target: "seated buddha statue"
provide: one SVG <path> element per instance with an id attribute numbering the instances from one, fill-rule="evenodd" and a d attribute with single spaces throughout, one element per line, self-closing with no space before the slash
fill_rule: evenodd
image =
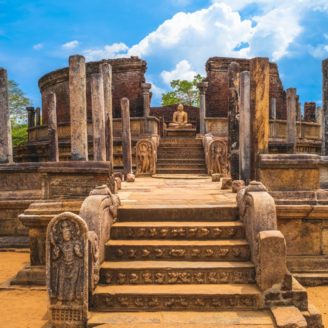
<path id="1" fill-rule="evenodd" d="M 184 111 L 184 107 L 182 103 L 177 106 L 177 110 L 174 112 L 173 117 L 173 122 L 169 124 L 169 128 L 185 129 L 184 128 L 190 129 L 192 128 L 192 124 L 188 123 L 188 116 L 187 112 Z"/>

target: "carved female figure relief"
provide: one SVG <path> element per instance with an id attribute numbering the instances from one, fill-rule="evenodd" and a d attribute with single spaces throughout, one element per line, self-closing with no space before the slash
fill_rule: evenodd
<path id="1" fill-rule="evenodd" d="M 213 141 L 210 147 L 211 168 L 212 174 L 215 173 L 224 174 L 222 175 L 227 175 L 229 170 L 228 167 L 229 167 L 227 155 L 227 147 L 225 143 L 221 141 L 217 140 Z"/>
<path id="2" fill-rule="evenodd" d="M 137 144 L 136 148 L 137 162 L 137 174 L 154 174 L 155 172 L 155 167 L 156 157 L 153 143 L 149 140 L 140 140 Z"/>

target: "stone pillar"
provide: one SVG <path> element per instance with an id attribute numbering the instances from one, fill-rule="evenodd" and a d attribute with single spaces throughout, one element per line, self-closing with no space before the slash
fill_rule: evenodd
<path id="1" fill-rule="evenodd" d="M 289 88 L 286 93 L 287 115 L 287 143 L 291 144 L 293 145 L 293 149 L 295 152 L 296 144 L 297 129 L 296 125 L 297 105 L 297 100 L 296 89 L 294 88 Z"/>
<path id="2" fill-rule="evenodd" d="M 26 107 L 27 112 L 28 116 L 28 129 L 35 127 L 35 111 L 34 107 Z"/>
<path id="3" fill-rule="evenodd" d="M 144 114 L 144 118 L 148 118 L 150 115 L 150 90 L 152 85 L 149 83 L 142 83 L 141 88 L 142 86 L 143 96 L 143 102 Z"/>
<path id="4" fill-rule="evenodd" d="M 70 109 L 71 137 L 71 154 L 72 160 L 80 160 L 84 161 L 88 160 L 88 147 L 87 124 L 86 92 L 86 73 L 85 58 L 82 56 L 76 55 L 69 58 L 69 87 Z"/>
<path id="5" fill-rule="evenodd" d="M 239 91 L 240 86 L 239 79 L 240 66 L 237 62 L 232 62 L 229 66 L 228 72 L 229 82 L 229 97 L 228 120 L 228 149 L 230 156 L 230 172 L 232 180 L 239 180 L 239 121 L 238 117 L 239 113 Z"/>
<path id="6" fill-rule="evenodd" d="M 322 63 L 323 86 L 323 90 L 322 94 L 323 98 L 322 102 L 323 108 L 323 113 L 324 117 L 323 119 L 324 123 L 323 130 L 323 140 L 324 144 L 323 149 L 323 154 L 327 156 L 328 154 L 328 59 L 325 59 Z"/>
<path id="7" fill-rule="evenodd" d="M 269 111 L 270 99 L 269 95 L 270 81 L 270 67 L 268 58 L 255 58 L 250 61 L 251 85 L 251 105 L 252 141 L 251 180 L 255 180 L 258 179 L 258 168 L 259 154 L 266 153 L 268 152 L 269 136 Z"/>
<path id="8" fill-rule="evenodd" d="M 37 107 L 35 111 L 35 124 L 36 126 L 40 126 L 41 124 L 41 112 L 39 107 Z"/>
<path id="9" fill-rule="evenodd" d="M 129 99 L 127 98 L 122 98 L 121 101 L 121 107 L 122 129 L 122 142 L 123 158 L 123 162 L 124 168 L 123 170 L 125 178 L 128 182 L 132 182 L 132 179 L 134 182 L 134 176 L 132 170 L 132 150 L 131 141 L 130 118 L 130 110 Z"/>
<path id="10" fill-rule="evenodd" d="M 48 112 L 48 127 L 49 149 L 49 161 L 54 162 L 58 162 L 59 160 L 59 155 L 58 136 L 57 123 L 56 102 L 56 94 L 53 92 L 49 92 L 46 97 Z"/>
<path id="11" fill-rule="evenodd" d="M 114 164 L 114 159 L 113 154 L 114 150 L 113 137 L 113 116 L 112 93 L 112 66 L 108 63 L 102 63 L 100 67 L 103 76 L 104 90 L 104 95 L 105 117 L 105 127 L 106 149 L 106 160 L 111 162 L 112 168 Z"/>
<path id="12" fill-rule="evenodd" d="M 9 109 L 8 81 L 7 72 L 4 68 L 0 68 L 0 128 L 0 163 L 9 163 L 13 161 L 12 141 L 11 130 L 11 125 Z"/>
<path id="13" fill-rule="evenodd" d="M 94 161 L 106 161 L 106 153 L 105 130 L 105 125 L 104 92 L 104 85 L 103 78 L 101 73 L 96 73 L 91 75 L 91 89 L 92 111 L 93 135 L 93 157 Z"/>
<path id="14" fill-rule="evenodd" d="M 250 71 L 245 71 L 240 73 L 240 103 L 239 110 L 240 114 L 239 123 L 239 157 L 240 179 L 245 181 L 246 185 L 250 182 L 251 176 L 251 123 L 250 100 Z"/>
<path id="15" fill-rule="evenodd" d="M 208 82 L 202 81 L 204 82 L 199 83 L 197 86 L 200 92 L 200 134 L 204 135 L 205 133 L 205 125 L 206 107 L 206 93 L 208 86 Z"/>
<path id="16" fill-rule="evenodd" d="M 276 120 L 276 98 L 271 98 L 271 113 L 270 118 L 274 120 Z"/>

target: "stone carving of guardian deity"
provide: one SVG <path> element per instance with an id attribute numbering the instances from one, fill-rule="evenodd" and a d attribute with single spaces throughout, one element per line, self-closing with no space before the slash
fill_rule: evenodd
<path id="1" fill-rule="evenodd" d="M 52 219 L 48 226 L 47 233 L 47 259 L 46 263 L 48 292 L 50 299 L 50 309 L 52 326 L 56 328 L 67 327 L 84 327 L 87 321 L 88 295 L 88 251 L 87 226 L 82 218 L 72 213 L 65 212 Z"/>

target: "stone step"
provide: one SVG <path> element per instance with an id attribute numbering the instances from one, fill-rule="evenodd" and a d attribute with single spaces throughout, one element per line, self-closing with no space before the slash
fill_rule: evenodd
<path id="1" fill-rule="evenodd" d="M 159 160 L 166 159 L 170 159 L 175 160 L 173 159 L 188 160 L 192 159 L 197 160 L 204 160 L 204 154 L 203 152 L 195 153 L 189 152 L 191 153 L 185 153 L 169 152 L 171 153 L 166 152 L 164 153 L 160 153 L 156 154 L 158 155 L 157 159 Z"/>
<path id="2" fill-rule="evenodd" d="M 237 220 L 232 222 L 117 222 L 111 227 L 110 239 L 132 239 L 136 240 L 151 239 L 169 239 L 177 240 L 181 239 L 196 240 L 240 239 L 245 238 L 244 228 L 243 224 Z"/>
<path id="3" fill-rule="evenodd" d="M 255 270 L 254 265 L 250 262 L 188 262 L 166 261 L 140 261 L 114 262 L 104 262 L 100 270 L 100 283 L 113 285 L 142 284 L 213 284 L 234 283 L 238 284 L 243 283 L 255 283 Z"/>
<path id="4" fill-rule="evenodd" d="M 161 240 L 111 240 L 106 243 L 105 254 L 106 260 L 110 261 L 115 260 L 119 261 L 132 260 L 174 260 L 179 261 L 184 260 L 199 261 L 247 261 L 250 257 L 250 252 L 248 243 L 244 240 L 230 240 L 208 241 L 191 241 L 185 240 L 181 241 Z"/>
<path id="5" fill-rule="evenodd" d="M 260 300 L 261 293 L 255 284 L 209 284 L 197 285 L 147 285 L 107 286 L 98 285 L 93 296 L 93 309 L 97 311 L 107 312 L 118 311 L 196 311 L 200 310 L 204 311 L 225 310 L 231 309 L 236 310 L 254 310 L 261 307 Z"/>
<path id="6" fill-rule="evenodd" d="M 213 221 L 217 222 L 228 221 L 234 221 L 238 220 L 238 208 L 234 205 L 181 205 L 152 205 L 154 206 L 146 205 L 124 205 L 118 208 L 118 221 L 123 222 L 130 221 L 134 222 L 139 221 L 188 221 L 186 222 L 195 221 Z"/>
<path id="7" fill-rule="evenodd" d="M 202 169 L 198 168 L 157 168 L 156 171 L 157 174 L 205 174 L 207 173 L 205 168 Z"/>
<path id="8" fill-rule="evenodd" d="M 161 158 L 157 160 L 157 165 L 162 164 L 174 164 L 172 165 L 179 164 L 201 164 L 205 165 L 205 160 L 202 156 L 202 158 L 193 158 L 189 159 L 181 158 Z"/>
<path id="9" fill-rule="evenodd" d="M 88 323 L 88 328 L 96 327 L 101 328 L 175 328 L 179 327 L 184 328 L 271 328 L 275 327 L 272 320 L 271 313 L 265 310 L 251 311 L 226 311 L 204 312 L 191 312 L 187 310 L 186 312 L 122 312 L 115 313 L 97 312 L 91 311 Z"/>
<path id="10" fill-rule="evenodd" d="M 178 145 L 179 144 L 189 144 L 202 145 L 203 143 L 202 139 L 189 138 L 177 137 L 171 137 L 173 138 L 168 137 L 164 137 L 160 139 L 160 145 L 174 144 Z"/>
<path id="11" fill-rule="evenodd" d="M 181 163 L 173 164 L 167 164 L 160 163 L 156 165 L 158 166 L 157 167 L 156 171 L 159 171 L 163 169 L 166 170 L 187 170 L 185 171 L 194 170 L 200 170 L 198 169 L 205 171 L 206 169 L 206 168 L 205 164 L 185 164 Z"/>
<path id="12" fill-rule="evenodd" d="M 55 202 L 51 201 L 47 202 L 48 201 L 36 202 L 32 203 L 24 212 L 24 214 L 29 215 L 47 215 L 48 213 L 55 214 L 59 214 L 63 212 L 68 211 L 76 213 L 79 213 L 83 200 L 80 200 L 76 201 L 59 201 Z"/>

